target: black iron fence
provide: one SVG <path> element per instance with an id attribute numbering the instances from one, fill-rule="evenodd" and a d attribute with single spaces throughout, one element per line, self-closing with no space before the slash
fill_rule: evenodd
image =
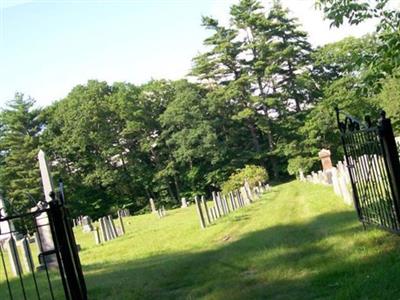
<path id="1" fill-rule="evenodd" d="M 63 205 L 63 201 L 54 200 L 49 203 L 43 203 L 28 213 L 6 216 L 3 209 L 0 218 L 0 299 L 52 299 L 83 300 L 87 299 L 87 293 L 77 248 L 67 208 Z"/>
<path id="2" fill-rule="evenodd" d="M 368 116 L 365 120 L 365 122 L 361 122 L 353 117 L 337 109 L 337 119 L 351 180 L 354 202 L 360 221 L 364 224 L 374 224 L 394 232 L 400 233 L 400 170 L 399 155 L 390 120 L 382 113 L 380 119 L 376 122 L 372 122 Z"/>

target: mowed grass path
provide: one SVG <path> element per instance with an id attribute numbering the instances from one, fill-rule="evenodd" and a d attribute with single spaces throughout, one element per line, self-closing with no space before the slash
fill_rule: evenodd
<path id="1" fill-rule="evenodd" d="M 96 246 L 91 234 L 77 234 L 78 241 L 83 248 L 80 254 L 85 273 L 90 299 L 329 299 L 400 299 L 400 238 L 381 230 L 370 228 L 363 230 L 352 207 L 348 207 L 326 187 L 296 182 L 278 186 L 256 203 L 219 220 L 211 227 L 201 231 L 194 207 L 169 211 L 167 217 L 160 219 L 153 215 L 136 216 L 125 219 L 127 235 L 108 243 Z"/>

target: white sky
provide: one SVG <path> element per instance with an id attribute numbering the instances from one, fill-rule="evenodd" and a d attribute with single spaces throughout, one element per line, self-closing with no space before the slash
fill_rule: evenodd
<path id="1" fill-rule="evenodd" d="M 338 41 L 348 36 L 352 36 L 359 37 L 375 30 L 376 20 L 369 20 L 357 26 L 352 26 L 345 24 L 338 28 L 330 28 L 330 24 L 329 20 L 324 20 L 323 13 L 320 11 L 315 9 L 314 6 L 315 0 L 281 0 L 282 5 L 290 10 L 292 17 L 296 17 L 303 30 L 309 34 L 309 40 L 313 46 L 318 46 L 333 42 Z M 212 9 L 211 14 L 219 19 L 224 24 L 228 24 L 229 20 L 229 7 L 239 1 L 235 0 L 216 0 Z M 261 0 L 264 7 L 270 7 L 273 1 L 269 0 Z"/>

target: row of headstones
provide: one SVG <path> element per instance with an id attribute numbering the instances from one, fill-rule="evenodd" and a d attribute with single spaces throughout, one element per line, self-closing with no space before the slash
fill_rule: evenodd
<path id="1" fill-rule="evenodd" d="M 230 213 L 248 205 L 249 205 L 260 197 L 264 192 L 271 190 L 268 184 L 264 185 L 260 182 L 258 186 L 251 189 L 247 182 L 243 187 L 235 191 L 230 193 L 226 196 L 220 193 L 212 192 L 213 202 L 213 206 L 209 208 L 206 200 L 203 195 L 200 200 L 197 196 L 194 198 L 199 219 L 200 223 L 200 227 L 203 229 L 212 224 L 218 219 Z"/>
<path id="2" fill-rule="evenodd" d="M 6 252 L 8 256 L 8 260 L 11 268 L 12 274 L 17 277 L 24 273 L 30 273 L 34 270 L 35 266 L 33 258 L 30 244 L 34 241 L 36 245 L 38 253 L 41 253 L 40 241 L 37 233 L 35 233 L 34 238 L 28 236 L 24 236 L 20 239 L 16 240 L 15 236 L 13 234 L 9 234 L 9 236 L 7 239 L 3 239 L 0 243 L 1 251 Z M 21 260 L 23 263 L 22 265 Z"/>
<path id="3" fill-rule="evenodd" d="M 315 184 L 320 184 L 332 186 L 335 194 L 343 198 L 343 200 L 346 204 L 350 205 L 353 203 L 353 199 L 350 178 L 347 167 L 345 163 L 340 160 L 336 166 L 337 167 L 332 167 L 326 170 L 321 170 L 317 172 L 313 172 L 309 175 L 305 176 L 301 170 L 300 173 L 300 180 L 309 182 Z"/>
<path id="4" fill-rule="evenodd" d="M 119 227 L 115 226 L 114 220 L 113 219 L 111 215 L 106 216 L 99 219 L 98 221 L 99 227 L 97 227 L 93 230 L 94 234 L 95 242 L 97 244 L 99 244 L 113 240 L 125 234 L 125 227 L 123 222 L 123 218 L 119 213 L 118 217 Z"/>
<path id="5" fill-rule="evenodd" d="M 160 218 L 162 218 L 166 216 L 166 211 L 164 206 L 163 205 L 157 209 L 153 198 L 150 198 L 149 201 L 150 206 L 152 213 L 157 215 Z"/>
<path id="6" fill-rule="evenodd" d="M 117 215 L 121 217 L 129 217 L 130 215 L 130 211 L 127 209 L 121 209 L 117 211 Z"/>

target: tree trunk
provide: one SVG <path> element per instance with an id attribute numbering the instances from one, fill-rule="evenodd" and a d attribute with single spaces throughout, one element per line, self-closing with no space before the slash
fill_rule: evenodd
<path id="1" fill-rule="evenodd" d="M 248 127 L 250 131 L 254 148 L 257 153 L 260 152 L 260 145 L 259 143 L 257 134 L 255 126 L 253 124 L 249 124 Z"/>

